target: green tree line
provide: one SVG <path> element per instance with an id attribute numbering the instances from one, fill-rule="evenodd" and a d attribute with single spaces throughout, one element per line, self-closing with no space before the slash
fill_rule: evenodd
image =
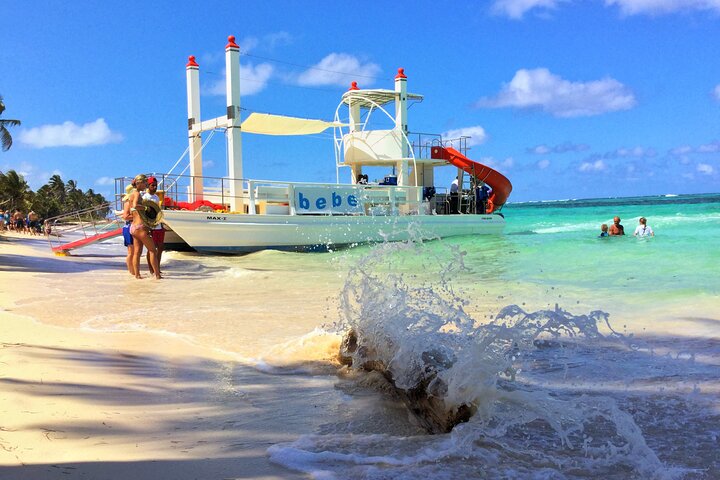
<path id="1" fill-rule="evenodd" d="M 36 192 L 32 191 L 22 175 L 13 170 L 5 172 L 0 172 L 0 209 L 13 211 L 17 208 L 24 213 L 34 210 L 42 220 L 63 214 L 99 206 L 108 202 L 101 194 L 95 192 L 91 189 L 84 191 L 78 187 L 75 180 L 63 181 L 59 174 L 53 175 L 46 184 L 39 188 Z M 105 216 L 109 211 L 109 207 L 104 207 L 100 215 Z"/>

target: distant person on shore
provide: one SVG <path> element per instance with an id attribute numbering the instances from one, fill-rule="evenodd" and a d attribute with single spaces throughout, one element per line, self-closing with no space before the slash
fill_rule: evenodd
<path id="1" fill-rule="evenodd" d="M 20 210 L 16 210 L 13 215 L 12 220 L 12 224 L 16 232 L 21 233 L 24 231 L 24 221 L 22 212 Z"/>
<path id="2" fill-rule="evenodd" d="M 600 237 L 607 237 L 609 236 L 608 229 L 608 225 L 606 224 L 602 224 L 601 227 L 601 232 L 599 236 Z"/>
<path id="3" fill-rule="evenodd" d="M 620 223 L 621 220 L 619 216 L 615 216 L 613 219 L 613 223 L 614 224 L 609 227 L 609 236 L 620 236 L 625 235 L 624 228 Z"/>
<path id="4" fill-rule="evenodd" d="M 140 192 L 147 188 L 147 178 L 144 174 L 140 174 L 135 177 L 134 182 L 136 190 L 130 194 L 130 211 L 132 214 L 132 222 L 130 226 L 130 232 L 134 240 L 133 259 L 133 263 L 135 278 L 140 279 L 140 261 L 143 245 L 148 249 L 148 253 L 153 274 L 157 280 L 161 278 L 157 262 L 156 249 L 151 236 L 150 230 L 145 224 L 143 216 L 140 212 L 145 212 L 146 208 L 142 203 L 142 198 Z"/>
<path id="5" fill-rule="evenodd" d="M 647 221 L 645 217 L 640 217 L 639 221 L 639 225 L 635 228 L 634 236 L 641 237 L 654 236 L 654 232 L 651 227 L 647 226 Z"/>
<path id="6" fill-rule="evenodd" d="M 34 211 L 30 211 L 27 218 L 29 233 L 34 236 L 40 234 L 40 224 L 38 215 Z"/>
<path id="7" fill-rule="evenodd" d="M 5 219 L 4 212 L 1 208 L 0 211 L 0 231 L 4 231 L 5 229 Z"/>
<path id="8" fill-rule="evenodd" d="M 151 231 L 151 236 L 156 248 L 158 270 L 160 265 L 164 246 L 165 231 L 161 223 L 158 223 Z M 157 194 L 158 182 L 156 177 L 152 176 L 148 178 L 148 185 L 147 190 L 142 195 L 143 200 L 149 200 L 154 202 L 161 206 L 159 197 Z M 147 258 L 148 265 L 152 274 L 155 274 L 151 261 L 150 251 L 148 251 Z M 159 270 L 160 273 L 163 273 Z"/>

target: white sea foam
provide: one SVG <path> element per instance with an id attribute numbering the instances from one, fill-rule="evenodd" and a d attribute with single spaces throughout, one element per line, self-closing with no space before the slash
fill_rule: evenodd
<path id="1" fill-rule="evenodd" d="M 655 368 L 664 361 L 648 355 L 646 347 L 633 338 L 616 332 L 603 311 L 576 316 L 562 309 L 528 312 L 514 305 L 502 309 L 491 322 L 482 323 L 465 312 L 467 303 L 449 280 L 463 265 L 463 252 L 456 251 L 452 265 L 434 265 L 439 271 L 436 284 L 415 284 L 392 267 L 393 253 L 418 246 L 380 245 L 350 272 L 342 297 L 343 321 L 336 325 L 338 331 L 355 330 L 364 359 L 383 362 L 398 388 L 413 389 L 421 379 L 433 378 L 426 389 L 430 395 L 443 400 L 448 411 L 470 404 L 477 411 L 468 423 L 459 425 L 449 434 L 411 438 L 386 435 L 304 435 L 290 443 L 275 445 L 268 450 L 273 461 L 318 478 L 462 478 L 466 477 L 521 478 L 678 478 L 685 470 L 664 464 L 647 442 L 638 424 L 619 402 L 618 397 L 603 394 L 615 379 L 612 374 L 628 366 L 602 368 L 608 360 L 602 353 L 611 351 L 617 358 L 651 358 Z M 428 377 L 428 355 L 445 360 L 432 365 L 434 376 Z M 432 257 L 427 250 L 417 251 L 415 255 Z M 681 367 L 671 362 L 666 373 Z"/>

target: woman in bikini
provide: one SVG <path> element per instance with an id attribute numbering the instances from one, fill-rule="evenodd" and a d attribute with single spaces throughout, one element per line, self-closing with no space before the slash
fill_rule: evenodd
<path id="1" fill-rule="evenodd" d="M 134 182 L 136 189 L 131 195 L 129 200 L 132 217 L 132 222 L 130 226 L 130 232 L 135 240 L 133 243 L 133 262 L 135 277 L 139 279 L 141 277 L 139 268 L 143 245 L 147 248 L 150 262 L 153 268 L 154 275 L 156 279 L 161 279 L 159 268 L 157 261 L 156 249 L 151 236 L 151 230 L 144 223 L 139 211 L 144 211 L 146 207 L 142 203 L 142 197 L 140 192 L 147 188 L 147 179 L 145 175 L 141 174 L 135 177 Z"/>

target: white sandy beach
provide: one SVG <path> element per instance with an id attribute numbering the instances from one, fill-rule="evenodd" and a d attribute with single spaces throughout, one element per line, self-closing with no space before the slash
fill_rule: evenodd
<path id="1" fill-rule="evenodd" d="M 29 238 L 4 234 L 0 240 L 0 300 L 2 328 L 0 334 L 0 479 L 72 478 L 115 479 L 136 478 L 303 478 L 269 462 L 265 451 L 270 444 L 294 439 L 305 425 L 301 410 L 312 407 L 312 395 L 292 401 L 296 411 L 287 413 L 283 397 L 307 391 L 305 386 L 281 377 L 267 376 L 262 384 L 250 381 L 258 376 L 244 375 L 242 366 L 230 355 L 196 345 L 179 336 L 147 332 L 98 332 L 76 326 L 58 327 L 36 321 L 38 317 L 69 325 L 82 316 L 108 309 L 126 311 L 144 307 L 105 302 L 103 295 L 104 282 L 116 282 L 118 288 L 133 296 L 135 281 L 122 271 L 122 257 L 96 258 L 61 258 L 53 256 L 41 237 Z M 73 288 L 74 282 L 96 285 L 96 295 L 89 295 L 87 289 Z M 153 280 L 145 279 L 138 288 L 153 288 Z M 54 304 L 31 302 L 41 298 L 57 299 Z M 65 277 L 66 288 L 58 289 L 57 276 Z M 151 298 L 144 298 L 136 304 L 152 305 Z"/>

